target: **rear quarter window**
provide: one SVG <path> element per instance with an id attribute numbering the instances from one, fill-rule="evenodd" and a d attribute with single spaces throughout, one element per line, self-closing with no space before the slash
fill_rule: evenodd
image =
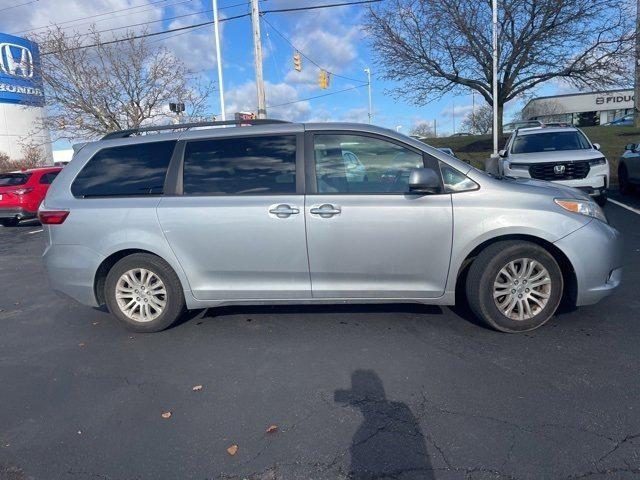
<path id="1" fill-rule="evenodd" d="M 59 173 L 58 171 L 54 171 L 56 172 L 52 172 L 44 173 L 41 177 L 39 181 L 40 184 L 51 184 L 55 178 Z"/>
<path id="2" fill-rule="evenodd" d="M 135 196 L 163 194 L 164 188 L 164 183 L 168 167 L 175 145 L 177 141 L 166 141 L 162 142 L 145 143 L 101 149 L 88 162 L 75 179 L 71 188 L 72 194 L 77 197 Z"/>

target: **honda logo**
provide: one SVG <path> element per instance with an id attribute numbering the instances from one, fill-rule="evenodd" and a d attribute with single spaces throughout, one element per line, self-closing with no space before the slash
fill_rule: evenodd
<path id="1" fill-rule="evenodd" d="M 565 165 L 555 165 L 554 168 L 554 172 L 556 175 L 560 175 L 564 174 L 566 169 Z"/>
<path id="2" fill-rule="evenodd" d="M 31 52 L 27 47 L 10 43 L 0 43 L 0 68 L 2 72 L 8 75 L 29 79 L 33 77 L 34 71 L 33 57 Z"/>

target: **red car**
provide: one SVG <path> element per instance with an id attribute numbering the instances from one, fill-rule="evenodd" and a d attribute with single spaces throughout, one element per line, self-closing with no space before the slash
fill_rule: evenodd
<path id="1" fill-rule="evenodd" d="M 0 173 L 0 223 L 5 226 L 16 226 L 20 220 L 36 217 L 39 206 L 45 196 L 50 184 L 63 168 L 57 167 L 48 167 L 5 173 Z"/>

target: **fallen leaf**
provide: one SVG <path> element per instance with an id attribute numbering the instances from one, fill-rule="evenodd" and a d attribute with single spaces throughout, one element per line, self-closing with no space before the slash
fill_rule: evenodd
<path id="1" fill-rule="evenodd" d="M 161 415 L 163 419 L 169 419 L 172 415 L 173 414 L 169 411 L 165 411 L 167 412 L 163 412 Z"/>
<path id="2" fill-rule="evenodd" d="M 227 451 L 229 455 L 233 456 L 237 453 L 239 446 L 234 444 L 227 448 Z"/>
<path id="3" fill-rule="evenodd" d="M 81 342 L 77 345 L 80 347 L 81 347 L 81 348 L 86 346 L 85 342 Z"/>
<path id="4" fill-rule="evenodd" d="M 99 324 L 101 322 L 97 321 L 92 322 L 92 326 L 93 324 L 94 326 Z"/>
<path id="5" fill-rule="evenodd" d="M 266 433 L 274 433 L 278 430 L 278 426 L 276 425 L 271 425 L 267 428 Z"/>
<path id="6" fill-rule="evenodd" d="M 203 386 L 201 385 L 197 385 L 192 388 L 193 391 L 201 391 L 203 388 Z"/>

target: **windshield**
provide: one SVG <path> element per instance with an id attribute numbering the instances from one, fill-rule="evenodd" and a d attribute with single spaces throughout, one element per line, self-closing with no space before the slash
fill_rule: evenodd
<path id="1" fill-rule="evenodd" d="M 8 173 L 6 174 L 0 174 L 0 186 L 16 186 L 25 184 L 28 180 L 31 174 L 17 173 Z"/>
<path id="2" fill-rule="evenodd" d="M 517 136 L 514 140 L 511 152 L 515 154 L 554 151 L 579 150 L 592 148 L 583 134 L 577 131 L 560 131 L 558 132 L 548 132 Z"/>

